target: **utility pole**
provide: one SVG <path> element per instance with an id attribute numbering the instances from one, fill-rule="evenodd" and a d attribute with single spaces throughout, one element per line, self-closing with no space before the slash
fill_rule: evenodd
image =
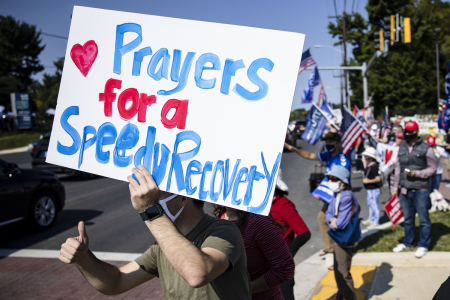
<path id="1" fill-rule="evenodd" d="M 343 41 L 344 57 L 344 61 L 343 66 L 346 67 L 347 65 L 346 45 L 346 34 L 345 15 L 345 9 L 343 12 L 342 21 L 343 19 L 342 25 L 343 23 Z M 345 90 L 345 98 L 348 102 L 348 80 L 347 76 L 348 72 L 347 70 L 344 70 Z M 344 112 L 344 102 L 342 98 L 341 99 L 341 105 L 342 115 Z"/>
<path id="2" fill-rule="evenodd" d="M 439 64 L 439 50 L 438 39 L 438 35 L 441 29 L 439 28 L 435 28 L 436 36 L 435 34 L 436 40 L 436 67 L 437 85 L 437 111 L 439 115 L 439 109 L 440 91 Z"/>

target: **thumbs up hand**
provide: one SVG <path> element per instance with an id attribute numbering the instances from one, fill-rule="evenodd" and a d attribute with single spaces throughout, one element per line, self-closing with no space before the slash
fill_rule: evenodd
<path id="1" fill-rule="evenodd" d="M 84 258 L 89 249 L 89 239 L 87 235 L 85 227 L 84 222 L 80 221 L 78 225 L 78 230 L 80 235 L 74 238 L 68 238 L 66 241 L 61 247 L 59 259 L 63 262 L 69 264 L 76 263 Z"/>

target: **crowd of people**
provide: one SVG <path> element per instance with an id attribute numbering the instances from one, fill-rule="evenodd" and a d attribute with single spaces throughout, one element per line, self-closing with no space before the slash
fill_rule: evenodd
<path id="1" fill-rule="evenodd" d="M 132 205 L 140 215 L 156 241 L 143 255 L 122 267 L 118 267 L 97 259 L 89 249 L 89 239 L 83 222 L 79 223 L 79 237 L 69 238 L 61 247 L 60 258 L 62 262 L 75 264 L 90 284 L 99 291 L 108 295 L 120 294 L 156 277 L 159 278 L 165 299 L 294 299 L 294 256 L 311 237 L 310 231 L 293 204 L 288 198 L 289 188 L 283 180 L 281 168 L 279 171 L 269 217 L 217 205 L 211 214 L 206 214 L 203 201 L 159 190 L 151 175 L 142 165 L 128 177 Z M 414 219 L 417 211 L 420 219 L 420 238 L 415 256 L 420 257 L 426 254 L 430 242 L 429 191 L 439 187 L 442 170 L 441 158 L 448 158 L 447 150 L 435 145 L 442 137 L 429 137 L 425 143 L 418 135 L 418 124 L 410 121 L 403 127 L 394 123 L 392 133 L 383 138 L 377 134 L 375 127 L 371 128 L 367 135 L 357 139 L 350 155 L 345 155 L 341 148 L 341 135 L 333 129 L 323 135 L 323 150 L 318 153 L 312 153 L 287 144 L 284 146 L 305 159 L 317 161 L 325 167 L 328 188 L 334 193 L 330 203 L 320 200 L 324 203 L 317 216 L 324 246 L 321 256 L 332 253 L 335 263 L 328 269 L 333 270 L 338 288 L 337 299 L 356 299 L 354 284 L 350 269 L 355 246 L 361 236 L 359 218 L 361 209 L 351 185 L 352 161 L 355 168 L 353 172 L 363 174 L 363 184 L 366 191 L 370 217 L 362 223 L 370 226 L 378 226 L 380 217 L 379 203 L 380 189 L 383 185 L 383 177 L 380 173 L 376 148 L 378 143 L 386 143 L 400 149 L 394 170 L 388 179 L 392 196 L 399 195 L 401 207 L 405 218 L 405 235 L 403 243 L 394 248 L 393 252 L 399 252 L 413 246 L 414 232 Z"/>

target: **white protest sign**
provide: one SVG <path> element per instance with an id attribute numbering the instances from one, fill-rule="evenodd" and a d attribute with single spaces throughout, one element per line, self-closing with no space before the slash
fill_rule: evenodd
<path id="1" fill-rule="evenodd" d="M 137 14 L 81 7 L 74 7 L 61 84 L 46 162 L 125 181 L 133 166 L 144 165 L 152 174 L 160 189 L 202 200 L 264 215 L 269 213 L 278 170 L 304 42 L 303 34 Z"/>
<path id="2" fill-rule="evenodd" d="M 384 173 L 385 174 L 385 178 L 387 178 L 390 173 L 394 170 L 396 161 L 397 161 L 399 147 L 394 146 L 381 143 L 378 143 L 377 146 L 376 152 L 378 156 L 380 159 L 380 171 Z"/>

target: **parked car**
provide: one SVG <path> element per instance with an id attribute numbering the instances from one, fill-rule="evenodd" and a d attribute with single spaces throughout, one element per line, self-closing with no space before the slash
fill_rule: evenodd
<path id="1" fill-rule="evenodd" d="M 64 208 L 65 202 L 65 188 L 55 174 L 49 171 L 41 170 L 21 169 L 16 164 L 7 162 L 0 159 L 0 226 L 19 221 L 26 221 L 34 230 L 43 230 L 51 227 L 56 220 L 57 214 Z"/>
<path id="2" fill-rule="evenodd" d="M 47 152 L 48 150 L 51 132 L 49 132 L 44 135 L 41 135 L 40 140 L 34 142 L 28 145 L 28 152 L 30 153 L 32 160 L 32 169 L 42 169 L 51 171 L 57 173 L 62 173 L 75 174 L 80 176 L 83 178 L 92 178 L 96 176 L 96 175 L 88 173 L 67 168 L 56 165 L 46 163 Z"/>
<path id="3" fill-rule="evenodd" d="M 293 133 L 298 137 L 296 138 L 301 138 L 302 135 L 305 129 L 306 125 L 306 121 L 304 120 L 298 120 L 297 122 L 296 120 L 295 126 L 293 130 Z"/>

